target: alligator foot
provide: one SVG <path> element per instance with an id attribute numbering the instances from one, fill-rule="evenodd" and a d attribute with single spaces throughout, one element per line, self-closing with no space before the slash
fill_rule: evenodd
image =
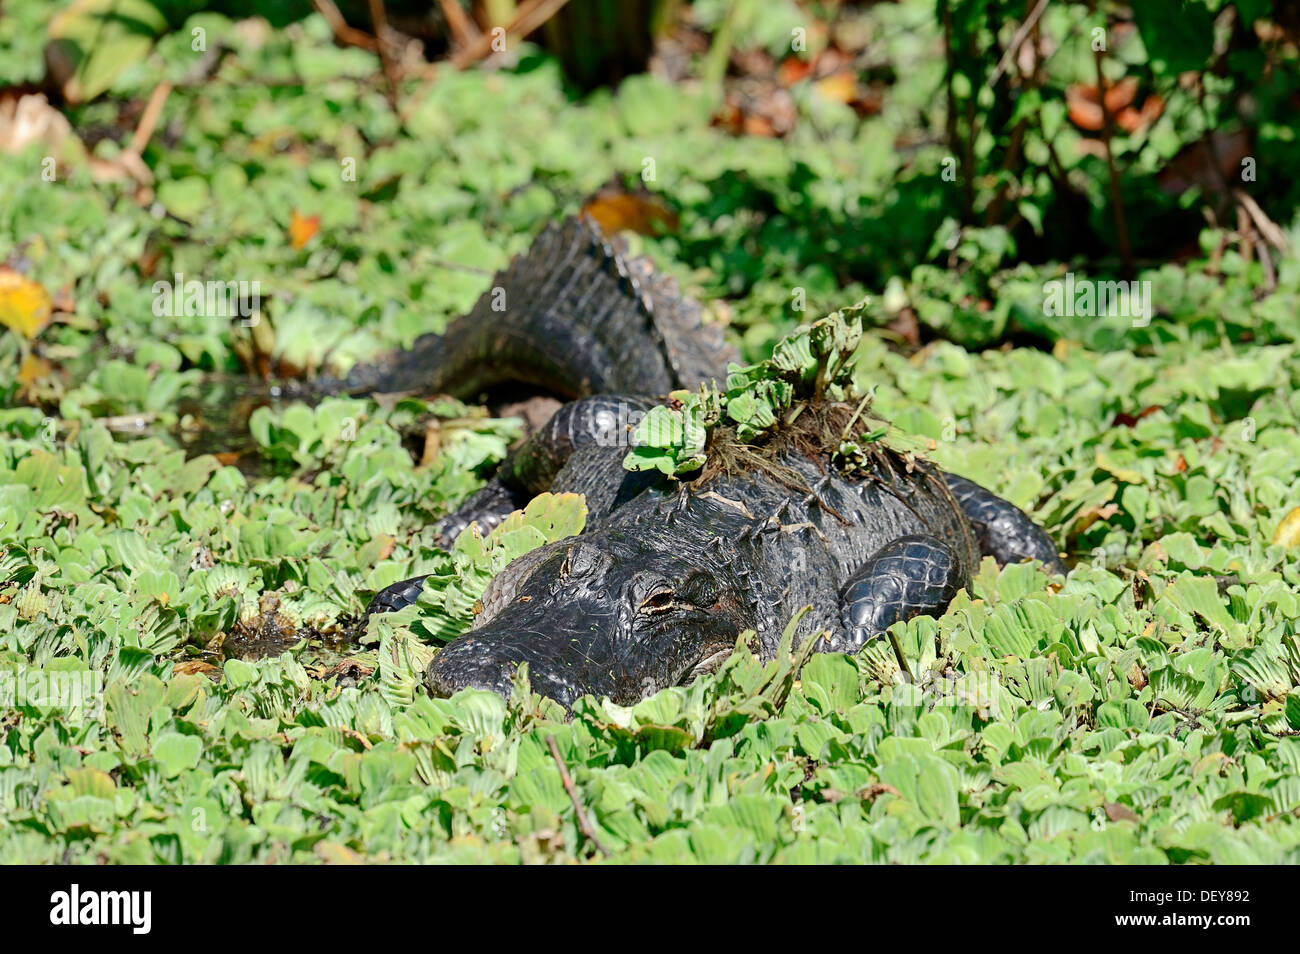
<path id="1" fill-rule="evenodd" d="M 866 560 L 841 591 L 841 619 L 844 630 L 834 638 L 828 648 L 832 651 L 855 653 L 869 640 L 884 632 L 893 623 L 921 614 L 934 615 L 941 613 L 964 584 L 960 562 L 952 549 L 939 539 L 922 534 L 901 537 L 882 548 Z"/>
<path id="2" fill-rule="evenodd" d="M 1030 558 L 1039 560 L 1049 572 L 1063 575 L 1068 572 L 1048 535 L 1017 507 L 970 480 L 952 474 L 942 473 L 950 491 L 975 530 L 982 555 L 991 556 L 1000 564 L 1016 563 Z"/>
<path id="3" fill-rule="evenodd" d="M 473 522 L 477 522 L 481 533 L 485 535 L 501 523 L 510 513 L 526 505 L 529 497 L 505 485 L 499 477 L 494 477 L 483 487 L 468 497 L 458 509 L 440 519 L 435 525 L 437 541 L 444 549 L 450 549 L 457 536 Z"/>
<path id="4" fill-rule="evenodd" d="M 390 585 L 377 593 L 368 604 L 364 615 L 367 617 L 374 613 L 393 612 L 415 603 L 421 592 L 423 584 L 428 575 L 427 574 L 400 581 Z"/>

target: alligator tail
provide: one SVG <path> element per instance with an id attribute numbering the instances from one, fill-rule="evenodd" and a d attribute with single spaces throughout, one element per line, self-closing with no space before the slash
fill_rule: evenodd
<path id="1" fill-rule="evenodd" d="M 599 393 L 664 394 L 677 387 L 693 387 L 712 378 L 724 381 L 728 362 L 738 360 L 735 351 L 725 344 L 719 326 L 702 324 L 700 305 L 681 295 L 671 278 L 657 274 L 646 259 L 630 259 L 617 252 L 590 218 L 573 218 L 546 227 L 529 249 L 498 274 L 468 314 L 453 321 L 442 335 L 425 334 L 410 348 L 354 368 L 346 378 L 319 380 L 318 391 L 354 393 L 413 391 L 472 399 L 505 384 L 524 384 L 566 400 Z"/>

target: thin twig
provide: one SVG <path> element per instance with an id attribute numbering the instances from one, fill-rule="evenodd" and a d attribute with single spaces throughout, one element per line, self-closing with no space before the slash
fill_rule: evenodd
<path id="1" fill-rule="evenodd" d="M 916 684 L 916 678 L 907 659 L 898 636 L 891 630 L 887 630 L 886 635 L 894 651 L 897 660 L 902 670 L 907 675 L 909 683 Z"/>
<path id="2" fill-rule="evenodd" d="M 394 113 L 398 113 L 397 101 L 399 80 L 396 65 L 393 60 L 387 19 L 383 0 L 369 0 L 369 11 L 381 65 L 386 81 L 389 104 Z"/>
<path id="3" fill-rule="evenodd" d="M 452 36 L 452 46 L 457 47 L 463 47 L 474 41 L 481 34 L 458 0 L 439 0 L 447 24 Z"/>
<path id="4" fill-rule="evenodd" d="M 152 184 L 154 180 L 153 172 L 142 159 L 142 154 L 153 134 L 165 103 L 173 87 L 169 82 L 161 82 L 155 88 L 143 112 L 130 142 L 109 165 L 133 179 L 140 185 L 147 186 Z"/>
<path id="5" fill-rule="evenodd" d="M 489 276 L 496 273 L 491 269 L 438 260 L 424 262 L 431 267 L 472 274 Z"/>
<path id="6" fill-rule="evenodd" d="M 127 432 L 143 430 L 155 421 L 157 415 L 153 412 L 140 413 L 106 417 L 96 419 L 99 424 L 108 430 L 116 432 Z"/>
<path id="7" fill-rule="evenodd" d="M 858 418 L 875 396 L 873 387 L 861 400 L 848 422 L 844 427 L 841 437 L 842 441 L 847 441 L 849 436 L 850 430 Z"/>
<path id="8" fill-rule="evenodd" d="M 313 0 L 313 4 L 317 10 L 328 22 L 337 41 L 343 44 L 357 47 L 372 52 L 378 52 L 380 44 L 378 40 L 362 31 L 349 26 L 333 0 Z"/>
<path id="9" fill-rule="evenodd" d="M 1238 205 L 1236 209 L 1237 225 L 1237 231 L 1241 244 L 1241 253 L 1244 263 L 1248 266 L 1253 262 L 1255 245 L 1254 232 L 1250 222 L 1249 216 L 1244 207 Z"/>
<path id="10" fill-rule="evenodd" d="M 172 85 L 167 82 L 161 82 L 154 90 L 143 112 L 128 148 L 132 152 L 138 156 L 142 154 L 151 138 L 166 101 L 172 89 Z"/>
<path id="11" fill-rule="evenodd" d="M 560 772 L 562 782 L 574 807 L 580 832 L 607 858 L 610 853 L 595 834 L 579 801 L 574 784 L 567 767 L 560 753 L 554 735 L 547 735 L 547 744 Z"/>
<path id="12" fill-rule="evenodd" d="M 1264 291 L 1269 293 L 1277 289 L 1277 275 L 1269 249 L 1268 241 L 1261 240 L 1256 247 L 1259 255 L 1261 266 L 1264 272 L 1265 282 Z"/>
<path id="13" fill-rule="evenodd" d="M 518 8 L 515 16 L 504 28 L 506 35 L 515 34 L 526 36 L 550 19 L 569 0 L 529 0 Z M 454 51 L 449 61 L 455 68 L 463 70 L 489 54 L 492 48 L 492 31 L 477 35 L 467 44 Z M 405 106 L 401 109 L 400 118 L 404 125 L 414 110 L 427 96 L 437 77 L 438 64 L 432 64 L 416 92 L 407 98 Z"/>
<path id="14" fill-rule="evenodd" d="M 1260 235 L 1271 245 L 1279 251 L 1286 252 L 1288 245 L 1287 235 L 1276 223 L 1271 220 L 1249 193 L 1240 188 L 1233 188 L 1233 194 L 1239 204 L 1245 208 Z"/>
<path id="15" fill-rule="evenodd" d="M 142 185 L 150 185 L 155 180 L 152 172 L 141 157 L 153 135 L 173 87 L 173 83 L 162 81 L 155 87 L 144 109 L 130 142 L 113 162 Z M 228 49 L 223 43 L 217 43 L 198 60 L 182 82 L 183 86 L 196 85 L 203 82 L 215 72 Z"/>
<path id="16" fill-rule="evenodd" d="M 1121 258 L 1126 275 L 1131 277 L 1133 273 L 1133 263 L 1122 198 L 1118 170 L 1115 162 L 1111 143 L 1113 126 L 1112 114 L 1106 101 L 1107 87 L 1103 68 L 1104 50 L 1094 50 L 1097 77 L 1098 97 L 1102 108 L 1103 118 L 1102 141 L 1109 175 L 1111 198 L 1114 214 Z M 1095 12 L 1096 4 L 1094 0 L 1088 5 Z"/>
<path id="17" fill-rule="evenodd" d="M 569 0 L 528 0 L 519 6 L 514 16 L 504 27 L 504 31 L 507 36 L 514 34 L 520 37 L 526 36 L 541 26 L 563 7 Z M 463 70 L 492 51 L 493 30 L 483 34 L 472 43 L 454 54 L 451 59 L 453 64 Z"/>
<path id="18" fill-rule="evenodd" d="M 986 84 L 989 88 L 996 84 L 1009 66 L 1022 44 L 1041 16 L 1049 0 L 1039 0 L 1035 7 L 1014 34 L 1010 43 L 996 67 L 994 72 Z"/>

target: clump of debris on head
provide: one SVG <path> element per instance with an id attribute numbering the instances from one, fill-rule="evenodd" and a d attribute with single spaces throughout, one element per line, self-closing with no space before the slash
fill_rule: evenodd
<path id="1" fill-rule="evenodd" d="M 667 404 L 651 409 L 638 428 L 624 466 L 632 470 L 656 469 L 673 478 L 705 480 L 714 475 L 759 469 L 784 482 L 792 482 L 796 475 L 779 461 L 796 452 L 847 474 L 866 473 L 899 456 L 882 441 L 887 431 L 869 413 L 870 395 L 860 396 L 853 387 L 853 357 L 862 335 L 861 315 L 865 301 L 800 328 L 777 343 L 770 359 L 745 367 L 731 366 L 725 391 L 703 386 L 698 393 L 674 391 Z"/>
<path id="2" fill-rule="evenodd" d="M 721 426 L 712 431 L 705 452 L 705 463 L 693 477 L 700 480 L 760 470 L 797 489 L 803 489 L 802 482 L 794 483 L 795 471 L 779 463 L 795 455 L 813 460 L 824 470 L 832 469 L 846 476 L 865 475 L 899 460 L 900 455 L 882 439 L 887 431 L 882 427 L 871 428 L 879 421 L 867 416 L 868 400 L 856 404 L 822 399 L 808 401 L 799 405 L 800 414 L 780 423 L 752 440 L 742 440 L 735 427 Z"/>

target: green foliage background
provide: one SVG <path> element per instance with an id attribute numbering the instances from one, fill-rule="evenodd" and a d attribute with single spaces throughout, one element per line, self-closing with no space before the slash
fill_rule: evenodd
<path id="1" fill-rule="evenodd" d="M 1296 860 L 1300 779 L 1300 650 L 1295 639 L 1300 565 L 1271 536 L 1300 498 L 1299 260 L 1278 261 L 1278 291 L 1262 297 L 1260 266 L 1230 247 L 1209 275 L 1207 259 L 1145 267 L 1157 313 L 1150 325 L 1042 316 L 1042 282 L 1106 261 L 1052 262 L 1017 253 L 1017 224 L 969 222 L 959 189 L 941 179 L 943 130 L 941 28 L 931 3 L 905 2 L 866 10 L 874 57 L 895 74 L 883 112 L 864 121 L 807 85 L 794 93 L 801 122 L 789 139 L 735 138 L 710 125 L 712 93 L 645 75 L 574 102 L 554 62 L 530 50 L 507 72 L 442 71 L 399 129 L 371 54 L 336 47 L 318 16 L 273 27 L 181 10 L 152 47 L 98 74 L 108 95 L 66 110 L 77 130 L 117 128 L 124 103 L 193 68 L 192 28 L 232 48 L 213 80 L 175 89 L 145 159 L 157 178 L 155 200 L 142 205 L 124 184 L 97 184 L 75 157 L 42 183 L 40 148 L 0 161 L 0 257 L 76 303 L 34 346 L 66 372 L 37 408 L 18 400 L 18 367 L 34 345 L 0 333 L 0 664 L 101 672 L 105 711 L 85 719 L 32 705 L 0 710 L 0 861 L 536 861 L 603 857 L 581 830 L 547 742 L 553 737 L 601 843 L 618 861 L 1269 862 Z M 338 367 L 444 326 L 539 229 L 616 175 L 630 180 L 654 157 L 654 190 L 681 213 L 674 235 L 632 240 L 732 326 L 753 358 L 799 320 L 791 290 L 804 289 L 812 316 L 872 294 L 877 327 L 909 307 L 943 337 L 907 356 L 878 327 L 859 348 L 859 387 L 876 389 L 875 412 L 935 445 L 934 458 L 1028 508 L 1080 562 L 1061 587 L 1030 567 L 985 567 L 942 620 L 916 619 L 898 629 L 916 685 L 882 651 L 803 658 L 797 646 L 764 668 L 742 650 L 719 673 L 626 710 L 587 699 L 570 720 L 520 687 L 509 702 L 479 692 L 431 701 L 417 685 L 431 648 L 416 608 L 374 622 L 354 655 L 361 676 L 348 685 L 302 647 L 259 662 L 226 661 L 215 679 L 174 669 L 213 636 L 258 616 L 267 593 L 293 623 L 319 630 L 357 617 L 374 590 L 417 572 L 454 573 L 427 525 L 479 484 L 518 428 L 451 403 L 334 400 L 258 413 L 251 430 L 272 475 L 254 480 L 206 455 L 187 461 L 167 432 L 208 371 L 235 372 L 247 330 L 223 320 L 153 315 L 152 281 L 170 274 L 263 282 L 277 360 L 296 368 Z M 36 80 L 51 4 L 5 3 L 3 82 Z M 458 423 L 433 465 L 414 468 L 402 435 L 430 415 Z M 781 44 L 790 32 L 760 17 L 738 22 L 739 42 Z M 1040 192 L 1042 241 L 1061 242 L 1075 225 Z M 148 413 L 156 433 L 124 441 L 99 419 Z M 321 216 L 320 233 L 300 250 L 285 235 L 292 212 Z M 1014 332 L 1046 347 L 992 347 Z M 105 160 L 121 147 L 107 135 L 91 146 Z M 1099 230 L 1106 228 L 1102 190 L 1091 187 Z M 156 252 L 164 266 L 150 278 L 138 264 Z M 1125 173 L 1136 184 L 1148 173 L 1139 157 Z M 356 158 L 357 181 L 339 176 L 346 157 Z M 1223 236 L 1203 234 L 1206 256 Z"/>

